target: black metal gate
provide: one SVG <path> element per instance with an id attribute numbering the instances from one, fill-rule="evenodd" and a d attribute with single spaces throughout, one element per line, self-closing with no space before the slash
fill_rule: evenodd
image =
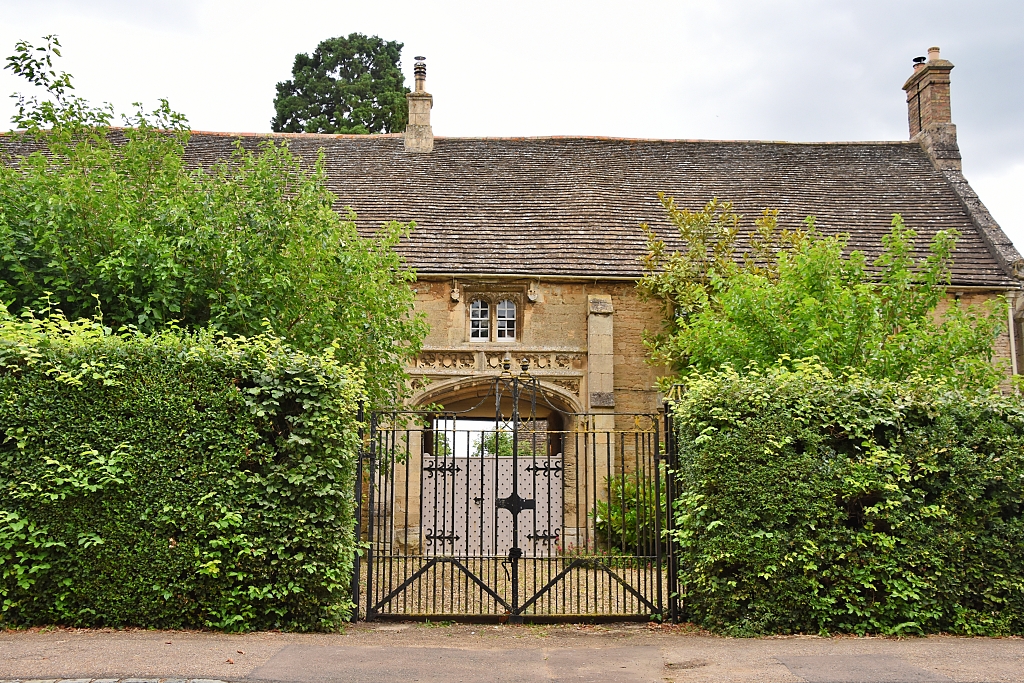
<path id="1" fill-rule="evenodd" d="M 515 376 L 507 366 L 475 407 L 457 413 L 440 410 L 401 411 L 371 415 L 369 436 L 360 462 L 358 532 L 366 548 L 352 581 L 357 609 L 366 620 L 382 617 L 489 618 L 512 621 L 606 617 L 664 617 L 669 566 L 663 544 L 666 499 L 664 461 L 658 415 L 562 413 L 552 406 L 526 366 Z M 482 407 L 492 405 L 494 414 L 480 419 Z"/>

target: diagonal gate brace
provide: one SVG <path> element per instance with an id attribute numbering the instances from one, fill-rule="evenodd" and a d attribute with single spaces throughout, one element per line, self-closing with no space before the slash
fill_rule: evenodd
<path id="1" fill-rule="evenodd" d="M 439 563 L 449 563 L 460 570 L 507 611 L 511 611 L 511 607 L 506 600 L 485 583 L 456 558 L 446 557 L 437 557 L 430 560 L 372 607 L 372 613 L 376 614 L 389 602 L 399 595 L 428 571 Z"/>

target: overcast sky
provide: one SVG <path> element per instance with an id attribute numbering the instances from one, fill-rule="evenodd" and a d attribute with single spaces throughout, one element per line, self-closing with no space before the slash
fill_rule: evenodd
<path id="1" fill-rule="evenodd" d="M 936 44 L 953 64 L 952 107 L 968 179 L 1020 249 L 1024 252 L 1024 1 L 1017 0 L 895 0 L 799 1 L 741 0 L 485 2 L 298 0 L 279 2 L 211 0 L 0 0 L 0 47 L 10 54 L 16 41 L 56 33 L 65 47 L 61 67 L 75 76 L 78 94 L 94 102 L 109 101 L 122 111 L 139 99 L 150 106 L 163 96 L 199 130 L 268 132 L 276 83 L 289 78 L 295 53 L 312 51 L 322 39 L 361 31 L 404 43 L 403 67 L 411 84 L 413 56 L 427 56 L 429 91 L 435 96 L 432 122 L 436 136 L 594 135 L 661 138 L 821 141 L 907 139 L 906 99 L 901 87 L 911 72 L 911 60 Z M 0 95 L 25 89 L 23 84 L 6 71 L 0 73 Z M 13 105 L 0 96 L 0 119 L 8 122 Z"/>

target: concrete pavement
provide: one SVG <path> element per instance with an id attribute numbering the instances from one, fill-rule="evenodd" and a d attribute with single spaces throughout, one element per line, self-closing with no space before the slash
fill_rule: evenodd
<path id="1" fill-rule="evenodd" d="M 355 624 L 343 634 L 303 634 L 261 633 L 234 635 L 199 632 L 79 630 L 0 631 L 0 681 L 78 679 L 208 680 L 295 683 L 351 682 L 356 683 L 518 683 L 537 680 L 582 683 L 696 682 L 875 683 L 1024 682 L 1024 639 L 961 638 L 941 636 L 914 639 L 785 637 L 750 639 L 721 638 L 678 627 L 634 624 L 531 626 L 392 624 Z"/>

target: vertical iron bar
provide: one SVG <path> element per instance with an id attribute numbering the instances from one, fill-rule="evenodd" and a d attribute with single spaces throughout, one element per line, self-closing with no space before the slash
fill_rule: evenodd
<path id="1" fill-rule="evenodd" d="M 666 489 L 665 516 L 668 585 L 669 613 L 671 620 L 676 624 L 679 620 L 679 593 L 676 543 L 673 535 L 674 527 L 673 511 L 675 494 L 675 478 L 674 471 L 677 466 L 677 441 L 672 413 L 672 405 L 670 401 L 664 403 L 665 415 L 666 463 L 665 477 L 666 481 Z"/>
<path id="2" fill-rule="evenodd" d="M 646 554 L 643 544 L 642 529 L 642 521 L 644 517 L 643 500 L 645 469 L 639 459 L 641 432 L 640 418 L 634 416 L 633 447 L 634 458 L 633 469 L 629 476 L 624 479 L 625 488 L 634 486 L 634 493 L 628 498 L 634 510 L 634 520 L 633 527 L 630 532 L 634 535 L 634 539 L 631 543 L 627 538 L 626 548 L 633 548 L 631 557 L 624 561 L 629 563 L 631 581 L 627 582 L 644 596 L 650 595 L 643 573 L 638 570 L 641 560 Z M 631 595 L 624 584 L 622 587 L 624 604 L 631 601 Z M 625 463 L 627 449 L 622 449 L 622 458 Z M 643 612 L 643 605 L 638 603 L 638 611 Z M 629 484 L 632 477 L 633 484 Z M 624 528 L 627 526 L 624 519 Z"/>
<path id="3" fill-rule="evenodd" d="M 512 515 L 512 542 L 513 546 L 509 554 L 511 565 L 512 593 L 510 623 L 522 623 L 522 617 L 517 612 L 519 605 L 519 560 L 522 553 L 519 543 L 518 530 L 519 532 L 518 511 L 513 510 Z M 518 504 L 518 456 L 519 406 L 520 381 L 518 377 L 513 377 L 511 381 L 512 385 L 512 488 L 511 499 Z"/>
<path id="4" fill-rule="evenodd" d="M 374 595 L 373 552 L 374 530 L 374 491 L 375 469 L 375 443 L 371 438 L 369 458 L 368 506 L 367 541 L 367 566 L 366 570 L 367 584 L 367 601 L 365 614 L 367 621 L 372 621 L 376 615 L 372 611 Z M 375 431 L 376 415 L 372 415 L 371 420 L 371 434 Z"/>
<path id="5" fill-rule="evenodd" d="M 361 510 L 363 498 L 362 493 L 362 469 L 365 431 L 363 422 L 364 416 L 365 402 L 361 400 L 358 405 L 357 420 L 359 424 L 358 433 L 359 443 L 356 456 L 355 491 L 355 523 L 354 536 L 356 544 L 356 550 L 353 560 L 353 569 L 350 592 L 352 597 L 353 609 L 351 621 L 356 622 L 359 616 L 360 590 L 359 591 L 361 558 L 358 551 L 361 540 L 361 527 L 362 517 Z"/>
<path id="6" fill-rule="evenodd" d="M 620 513 L 622 516 L 622 527 L 620 543 L 619 542 L 621 555 L 626 555 L 626 521 L 628 509 L 628 502 L 626 494 L 625 450 L 625 435 L 624 433 L 617 438 L 620 464 L 620 488 L 619 497 Z M 609 478 L 611 481 L 613 471 L 609 468 Z M 611 485 L 609 481 L 609 499 L 611 499 Z M 610 442 L 608 447 L 611 448 Z"/>
<path id="7" fill-rule="evenodd" d="M 443 475 L 443 471 L 438 471 L 438 457 L 434 452 L 431 465 L 433 469 L 432 473 L 433 503 L 433 515 L 431 537 L 428 541 L 432 548 L 432 556 L 438 556 L 438 541 L 439 531 L 437 527 L 438 519 L 439 503 L 438 499 L 440 479 Z M 437 564 L 431 571 L 431 586 L 430 597 L 432 610 L 436 612 L 437 606 Z M 425 459 L 426 455 L 421 443 L 420 452 L 421 464 Z M 443 536 L 444 532 L 443 527 L 439 534 Z M 442 526 L 444 521 L 442 509 Z"/>
<path id="8" fill-rule="evenodd" d="M 661 536 L 662 520 L 661 479 L 660 466 L 662 459 L 660 452 L 659 432 L 657 420 L 655 420 L 653 437 L 654 441 L 653 462 L 654 469 L 655 525 L 654 541 L 655 545 L 655 555 L 656 603 L 660 616 L 664 620 L 664 613 L 662 583 L 662 551 Z"/>

